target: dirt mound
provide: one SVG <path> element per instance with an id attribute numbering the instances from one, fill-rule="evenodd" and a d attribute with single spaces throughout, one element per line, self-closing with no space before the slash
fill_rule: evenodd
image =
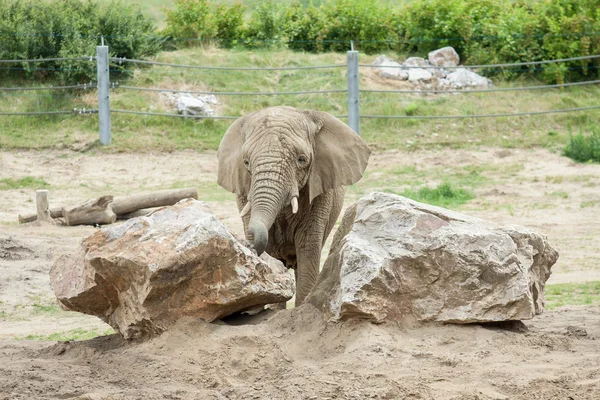
<path id="1" fill-rule="evenodd" d="M 600 309 L 573 308 L 547 313 L 526 324 L 454 326 L 431 326 L 408 329 L 388 324 L 376 325 L 364 321 L 327 325 L 312 306 L 306 305 L 299 308 L 251 317 L 243 316 L 211 324 L 190 318 L 183 319 L 163 335 L 145 343 L 126 342 L 116 335 L 78 342 L 64 342 L 49 346 L 43 343 L 6 341 L 0 343 L 0 352 L 4 361 L 0 367 L 0 399 L 41 399 L 52 398 L 93 399 L 451 399 L 551 399 L 555 398 L 596 399 L 600 389 L 600 363 L 597 340 L 600 336 Z"/>

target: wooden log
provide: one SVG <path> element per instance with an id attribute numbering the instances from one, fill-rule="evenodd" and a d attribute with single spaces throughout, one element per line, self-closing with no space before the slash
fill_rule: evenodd
<path id="1" fill-rule="evenodd" d="M 116 215 L 111 207 L 111 203 L 113 200 L 113 196 L 107 195 L 94 200 L 87 201 L 83 205 L 63 207 L 63 216 L 67 225 L 71 226 L 78 225 L 97 225 L 110 224 L 116 222 Z"/>
<path id="2" fill-rule="evenodd" d="M 112 210 L 118 215 L 126 214 L 141 209 L 173 205 L 179 201 L 186 198 L 193 198 L 197 200 L 198 196 L 196 188 L 185 188 L 183 189 L 178 189 L 168 190 L 124 196 L 115 198 L 112 204 Z"/>
<path id="3" fill-rule="evenodd" d="M 24 223 L 33 222 L 37 220 L 37 214 L 25 214 L 23 215 L 19 214 L 18 217 L 19 223 L 23 224 Z M 63 216 L 63 208 L 61 207 L 59 208 L 52 208 L 48 211 L 50 211 L 50 216 L 53 218 L 59 218 Z"/>
<path id="4" fill-rule="evenodd" d="M 36 200 L 37 216 L 37 220 L 41 222 L 48 222 L 53 221 L 50 214 L 49 199 L 49 190 L 36 190 Z"/>
<path id="5" fill-rule="evenodd" d="M 117 215 L 117 219 L 120 220 L 124 220 L 133 218 L 137 217 L 146 216 L 160 208 L 158 207 L 154 207 L 156 208 L 147 208 L 134 211 L 130 213 L 122 214 Z"/>
<path id="6" fill-rule="evenodd" d="M 173 205 L 179 201 L 186 198 L 193 198 L 197 200 L 198 196 L 196 188 L 186 188 L 182 189 L 165 190 L 119 197 L 113 199 L 113 196 L 103 196 L 96 200 L 91 200 L 81 205 L 50 209 L 50 217 L 55 218 L 64 217 L 67 225 L 98 224 L 106 224 L 114 222 L 112 214 L 116 214 L 115 218 L 122 219 L 127 219 L 146 215 L 153 211 L 158 207 Z M 38 218 L 37 214 L 26 214 L 24 215 L 19 215 L 19 223 L 35 222 Z M 104 203 L 108 197 L 113 203 Z M 86 217 L 84 215 L 86 212 L 93 213 Z M 68 212 L 68 218 L 65 214 L 66 209 Z M 113 210 L 110 212 L 109 208 Z"/>

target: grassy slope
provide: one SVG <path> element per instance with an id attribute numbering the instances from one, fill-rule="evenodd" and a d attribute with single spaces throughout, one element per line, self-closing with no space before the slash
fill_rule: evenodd
<path id="1" fill-rule="evenodd" d="M 600 116 L 600 112 L 593 112 L 510 118 L 447 120 L 361 120 L 361 133 L 373 147 L 409 149 L 417 147 L 489 145 L 511 147 L 544 146 L 562 148 L 570 132 L 589 131 Z M 600 92 L 598 87 L 578 87 L 558 90 L 427 96 L 418 95 L 361 93 L 361 114 L 460 115 L 482 113 L 505 113 L 596 105 Z M 346 85 L 346 68 L 279 71 L 214 71 L 159 67 L 136 69 L 132 66 L 133 78 L 125 81 L 120 77 L 112 77 L 123 84 L 164 88 L 221 91 L 282 91 L 344 89 Z M 102 151 L 127 151 L 170 150 L 186 148 L 214 149 L 231 121 L 185 121 L 177 119 L 112 114 L 114 145 Z M 41 148 L 69 146 L 75 143 L 97 141 L 97 116 L 17 117 L 2 116 L 3 129 L 0 133 L 0 148 Z M 233 51 L 195 48 L 161 53 L 157 60 L 188 64 L 255 67 L 339 64 L 345 62 L 345 54 L 307 54 L 281 50 Z M 347 101 L 345 93 L 327 95 L 219 97 L 221 105 L 217 107 L 220 114 L 238 116 L 262 107 L 282 104 L 323 110 L 336 114 L 346 114 Z M 53 92 L 21 92 L 0 94 L 0 111 L 35 111 L 65 109 L 76 107 L 96 107 L 97 101 L 95 93 L 76 95 L 57 91 Z M 130 91 L 119 89 L 112 93 L 111 106 L 115 108 L 160 112 L 172 112 L 163 96 L 156 93 Z M 381 83 L 374 80 L 369 68 L 361 68 L 361 89 L 381 88 Z M 374 57 L 361 54 L 361 63 L 369 63 Z M 510 85 L 524 85 L 533 82 L 515 82 Z M 496 81 L 498 87 L 509 86 Z"/>

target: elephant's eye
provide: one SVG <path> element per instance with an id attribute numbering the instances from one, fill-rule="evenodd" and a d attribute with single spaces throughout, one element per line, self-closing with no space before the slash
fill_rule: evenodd
<path id="1" fill-rule="evenodd" d="M 307 157 L 305 155 L 302 155 L 298 156 L 298 163 L 301 165 L 305 165 L 308 161 Z"/>
<path id="2" fill-rule="evenodd" d="M 246 159 L 244 159 L 243 162 L 245 167 L 248 168 L 249 168 L 250 164 L 248 160 Z"/>

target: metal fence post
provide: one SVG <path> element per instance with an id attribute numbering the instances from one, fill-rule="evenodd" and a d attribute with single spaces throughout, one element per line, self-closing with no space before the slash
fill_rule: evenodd
<path id="1" fill-rule="evenodd" d="M 358 57 L 358 51 L 352 50 L 347 52 L 347 69 L 348 91 L 348 125 L 356 132 L 360 135 L 360 118 L 359 95 L 359 80 Z"/>
<path id="2" fill-rule="evenodd" d="M 108 51 L 108 46 L 104 46 L 104 40 L 102 37 L 102 46 L 97 46 L 97 68 L 98 106 L 100 142 L 104 145 L 109 145 L 111 141 L 110 101 L 109 87 L 110 85 Z"/>

